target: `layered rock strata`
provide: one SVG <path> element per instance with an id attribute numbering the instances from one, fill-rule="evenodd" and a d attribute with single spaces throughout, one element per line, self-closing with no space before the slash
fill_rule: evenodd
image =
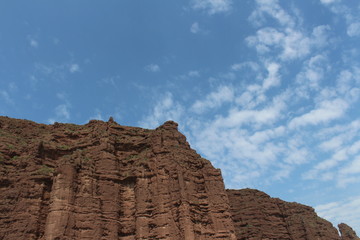
<path id="1" fill-rule="evenodd" d="M 22 120 L 18 120 L 1 117 L 0 122 L 0 239 L 6 240 L 23 239 L 42 239 L 46 240 L 81 239 L 107 240 L 112 239 L 126 240 L 137 239 L 236 239 L 227 197 L 220 170 L 213 168 L 210 162 L 200 157 L 194 150 L 190 149 L 185 137 L 177 130 L 177 123 L 169 121 L 155 130 L 150 130 L 121 126 L 114 122 L 91 121 L 87 124 L 82 126 L 67 124 L 44 125 Z"/>
<path id="2" fill-rule="evenodd" d="M 233 216 L 236 234 L 238 240 L 274 239 L 293 240 L 301 239 L 308 240 L 338 240 L 357 239 L 354 231 L 344 224 L 339 226 L 342 236 L 340 237 L 336 228 L 329 222 L 317 216 L 313 208 L 297 203 L 291 202 L 287 202 L 277 198 L 272 198 L 265 193 L 254 189 L 243 189 L 241 190 L 227 190 Z M 347 235 L 344 234 L 346 231 Z"/>
<path id="3" fill-rule="evenodd" d="M 214 168 L 208 160 L 204 159 L 191 149 L 184 136 L 178 131 L 176 122 L 168 121 L 156 129 L 150 130 L 119 125 L 111 119 L 107 122 L 93 120 L 84 125 L 64 124 L 56 123 L 52 125 L 39 124 L 29 121 L 0 117 L 0 239 L 5 240 L 71 240 L 101 239 L 105 240 L 162 239 L 176 240 L 247 239 L 313 239 L 322 240 L 340 239 L 336 229 L 327 221 L 318 217 L 312 208 L 296 203 L 289 203 L 273 198 L 257 190 L 225 190 L 220 170 Z M 358 239 L 354 231 L 345 224 L 339 224 L 343 240 Z"/>

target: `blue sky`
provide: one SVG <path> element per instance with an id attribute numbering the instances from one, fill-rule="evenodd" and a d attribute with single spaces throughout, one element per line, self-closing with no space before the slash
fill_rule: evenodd
<path id="1" fill-rule="evenodd" d="M 336 224 L 344 221 L 360 232 L 360 122 L 359 100 L 360 92 L 360 3 L 356 0 L 308 0 L 304 1 L 248 0 L 195 0 L 185 1 L 163 0 L 141 1 L 137 0 L 77 1 L 15 1 L 0 2 L 0 114 L 49 124 L 56 121 L 83 124 L 92 119 L 107 120 L 111 115 L 119 124 L 155 128 L 168 119 L 176 120 L 193 147 L 222 171 L 227 188 L 256 188 L 266 192 L 272 196 L 313 206 L 319 214 Z"/>

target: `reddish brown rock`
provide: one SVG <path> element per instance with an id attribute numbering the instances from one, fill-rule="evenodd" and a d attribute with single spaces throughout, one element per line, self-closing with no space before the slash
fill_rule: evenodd
<path id="1" fill-rule="evenodd" d="M 41 125 L 28 121 L 0 117 L 0 239 L 8 240 L 21 239 L 42 239 L 46 240 L 81 239 L 127 240 L 134 239 L 236 239 L 227 197 L 220 170 L 213 168 L 210 162 L 200 157 L 194 150 L 190 149 L 185 137 L 177 130 L 177 123 L 168 122 L 154 130 L 150 130 L 121 126 L 113 122 L 91 121 L 83 126 L 68 124 Z"/>
<path id="2" fill-rule="evenodd" d="M 360 238 L 357 236 L 355 231 L 349 226 L 346 224 L 342 223 L 338 225 L 339 229 L 340 232 L 342 237 L 340 238 L 343 240 L 360 240 Z"/>
<path id="3" fill-rule="evenodd" d="M 191 149 L 184 136 L 178 131 L 176 122 L 168 121 L 153 131 L 134 127 L 119 126 L 112 118 L 107 122 L 93 120 L 84 125 L 64 124 L 56 123 L 52 125 L 37 124 L 30 121 L 0 117 L 0 239 L 5 240 L 78 240 L 94 239 L 113 240 L 154 239 L 188 240 L 197 239 L 207 240 L 216 239 L 340 239 L 336 229 L 327 221 L 316 216 L 313 208 L 295 203 L 289 203 L 273 198 L 257 190 L 225 190 L 220 170 L 214 168 L 208 160 L 204 159 Z M 343 239 L 357 239 L 355 233 L 346 225 L 340 225 Z"/>
<path id="4" fill-rule="evenodd" d="M 344 238 L 344 232 L 341 239 L 336 228 L 329 222 L 317 216 L 313 208 L 298 203 L 286 202 L 277 198 L 272 198 L 263 192 L 252 189 L 243 189 L 241 190 L 227 190 L 232 211 L 236 234 L 238 240 L 253 239 L 287 239 L 291 240 L 295 239 L 314 240 L 329 240 L 352 239 L 357 238 Z M 351 236 L 357 236 L 352 231 Z M 349 229 L 344 227 L 347 232 L 350 232 Z"/>

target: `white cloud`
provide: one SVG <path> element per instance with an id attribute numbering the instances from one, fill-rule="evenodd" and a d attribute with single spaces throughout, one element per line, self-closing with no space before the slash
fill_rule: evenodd
<path id="1" fill-rule="evenodd" d="M 47 64 L 37 62 L 35 63 L 34 64 L 34 70 L 33 74 L 30 75 L 30 79 L 32 83 L 32 84 L 35 88 L 37 84 L 42 81 L 46 81 L 50 80 L 58 82 L 66 81 L 70 74 L 76 73 L 81 71 L 80 65 L 76 63 L 70 63 L 74 61 L 72 60 L 58 64 L 45 63 Z"/>
<path id="2" fill-rule="evenodd" d="M 220 86 L 215 92 L 211 92 L 210 94 L 206 96 L 205 100 L 198 100 L 192 105 L 191 110 L 198 114 L 203 113 L 209 109 L 216 108 L 220 107 L 224 103 L 233 101 L 234 97 L 234 91 L 232 87 L 230 86 Z"/>
<path id="3" fill-rule="evenodd" d="M 279 73 L 280 66 L 279 64 L 274 62 L 271 62 L 266 64 L 266 68 L 268 72 L 268 76 L 264 80 L 262 88 L 265 90 L 267 90 L 272 87 L 277 86 L 279 85 L 281 81 Z"/>
<path id="4" fill-rule="evenodd" d="M 71 64 L 69 67 L 70 74 L 71 73 L 79 72 L 80 70 L 80 68 L 78 64 Z"/>
<path id="5" fill-rule="evenodd" d="M 5 100 L 6 103 L 9 104 L 14 104 L 14 102 L 7 91 L 3 90 L 0 90 L 0 97 Z"/>
<path id="6" fill-rule="evenodd" d="M 160 70 L 160 69 L 159 65 L 155 64 L 150 64 L 146 66 L 145 69 L 146 71 L 153 72 L 159 72 Z"/>
<path id="7" fill-rule="evenodd" d="M 302 58 L 310 54 L 312 49 L 317 48 L 317 49 L 325 47 L 329 41 L 328 33 L 330 29 L 329 26 L 323 25 L 313 28 L 312 32 L 308 33 L 299 25 L 302 21 L 298 20 L 298 25 L 296 23 L 297 21 L 280 6 L 278 0 L 257 0 L 257 8 L 250 16 L 249 20 L 253 22 L 258 23 L 266 22 L 264 19 L 264 13 L 268 14 L 271 17 L 279 22 L 280 26 L 279 28 L 269 27 L 264 27 L 257 30 L 256 35 L 253 35 L 246 38 L 248 45 L 255 48 L 260 55 L 271 53 L 273 55 L 277 55 L 282 61 L 292 60 Z"/>
<path id="8" fill-rule="evenodd" d="M 278 0 L 256 0 L 257 6 L 257 7 L 252 13 L 249 18 L 249 21 L 255 23 L 260 24 L 265 21 L 264 17 L 264 13 L 268 14 L 270 16 L 275 19 L 283 26 L 292 27 L 295 25 L 295 21 L 279 4 Z"/>
<path id="9" fill-rule="evenodd" d="M 336 119 L 343 117 L 345 113 L 348 108 L 348 103 L 338 97 L 337 99 L 331 100 L 326 100 L 320 103 L 318 107 L 298 117 L 293 118 L 289 124 L 289 127 L 292 128 L 303 127 L 309 125 L 316 125 L 321 123 L 325 123 L 330 121 Z"/>
<path id="10" fill-rule="evenodd" d="M 239 71 L 247 67 L 251 69 L 253 71 L 259 71 L 259 69 L 260 67 L 258 63 L 252 61 L 248 61 L 246 62 L 245 62 L 234 64 L 231 66 L 231 70 L 235 71 Z"/>
<path id="11" fill-rule="evenodd" d="M 32 39 L 30 41 L 30 46 L 36 48 L 38 47 L 38 42 L 36 40 Z"/>
<path id="12" fill-rule="evenodd" d="M 35 39 L 36 38 L 30 35 L 27 36 L 27 37 L 29 44 L 32 48 L 38 48 L 39 44 L 37 40 Z"/>
<path id="13" fill-rule="evenodd" d="M 353 22 L 348 26 L 347 30 L 347 34 L 351 37 L 359 36 L 360 34 L 360 22 Z"/>
<path id="14" fill-rule="evenodd" d="M 324 158 L 316 163 L 311 169 L 303 174 L 304 179 L 320 179 L 324 181 L 335 181 L 338 187 L 344 187 L 353 182 L 358 182 L 360 179 L 355 176 L 357 174 L 360 155 L 360 140 L 358 137 L 360 133 L 360 120 L 356 120 L 352 122 L 342 125 L 338 125 L 322 129 L 315 137 L 318 139 L 319 145 L 319 149 L 324 154 L 331 156 L 328 158 Z"/>
<path id="15" fill-rule="evenodd" d="M 341 0 L 320 0 L 324 5 L 329 6 L 330 10 L 337 15 L 338 15 L 344 18 L 346 22 L 347 26 L 347 35 L 351 37 L 356 37 L 360 35 L 360 20 L 358 12 L 359 12 L 359 8 L 351 8 L 346 5 L 347 2 L 345 1 L 341 3 Z"/>
<path id="16" fill-rule="evenodd" d="M 344 140 L 344 136 L 339 135 L 339 136 L 334 137 L 320 144 L 320 148 L 324 151 L 329 151 L 337 149 L 342 145 Z"/>
<path id="17" fill-rule="evenodd" d="M 56 94 L 56 98 L 63 102 L 63 103 L 56 106 L 54 110 L 55 116 L 52 117 L 48 119 L 48 122 L 52 124 L 52 123 L 57 122 L 67 122 L 69 121 L 71 116 L 70 112 L 71 104 L 66 93 L 62 92 L 60 92 Z"/>
<path id="18" fill-rule="evenodd" d="M 207 11 L 210 15 L 218 13 L 222 13 L 229 12 L 232 8 L 232 0 L 192 0 L 192 8 L 196 10 L 202 10 Z"/>
<path id="19" fill-rule="evenodd" d="M 319 1 L 323 4 L 329 4 L 337 2 L 339 2 L 339 0 L 321 0 Z"/>
<path id="20" fill-rule="evenodd" d="M 303 69 L 297 74 L 296 79 L 296 83 L 300 86 L 297 90 L 298 95 L 307 96 L 309 90 L 319 90 L 321 85 L 321 81 L 323 80 L 325 72 L 328 68 L 327 64 L 327 60 L 328 60 L 326 56 L 319 54 L 312 57 L 303 64 Z"/>
<path id="21" fill-rule="evenodd" d="M 294 170 L 294 166 L 302 164 L 308 160 L 308 151 L 290 141 L 277 141 L 287 134 L 287 128 L 281 125 L 275 126 L 284 117 L 283 113 L 286 108 L 286 103 L 290 96 L 286 93 L 283 94 L 273 98 L 272 102 L 262 108 L 247 110 L 232 108 L 226 113 L 220 114 L 213 119 L 201 118 L 191 119 L 188 124 L 191 131 L 191 142 L 193 142 L 196 149 L 200 150 L 204 155 L 212 160 L 216 167 L 220 167 L 223 171 L 226 181 L 227 186 L 230 187 L 234 184 L 238 187 L 250 187 L 260 183 L 259 181 L 263 184 L 267 181 L 279 180 L 287 177 Z M 268 175 L 271 170 L 271 176 L 266 180 L 260 180 L 260 176 Z M 226 177 L 231 175 L 231 179 Z"/>
<path id="22" fill-rule="evenodd" d="M 60 104 L 62 105 L 58 105 L 55 109 L 56 116 L 60 118 L 64 118 L 65 120 L 69 120 L 70 118 L 70 113 L 68 108 L 70 108 L 65 104 Z"/>
<path id="23" fill-rule="evenodd" d="M 192 24 L 190 30 L 191 32 L 195 34 L 200 32 L 201 30 L 199 26 L 199 24 L 200 23 L 196 22 Z"/>
<path id="24" fill-rule="evenodd" d="M 197 71 L 192 70 L 194 71 L 189 71 L 188 74 L 189 77 L 199 77 L 200 75 L 200 73 L 201 72 Z"/>
<path id="25" fill-rule="evenodd" d="M 282 100 L 278 101 L 275 97 L 272 104 L 262 109 L 256 110 L 240 110 L 236 108 L 231 109 L 226 117 L 219 117 L 214 121 L 214 125 L 220 127 L 233 127 L 237 126 L 239 127 L 245 124 L 252 124 L 256 127 L 257 126 L 266 125 L 270 125 L 281 117 L 281 112 L 285 109 L 286 105 Z"/>
<path id="26" fill-rule="evenodd" d="M 48 121 L 51 125 L 52 124 L 55 122 L 61 122 L 70 120 L 70 116 L 69 105 L 67 104 L 59 104 L 54 110 L 55 114 L 55 118 L 52 118 L 48 119 Z"/>
<path id="27" fill-rule="evenodd" d="M 153 108 L 150 113 L 139 122 L 139 125 L 145 128 L 155 128 L 162 124 L 164 122 L 170 120 L 180 122 L 182 116 L 184 111 L 183 107 L 179 104 L 177 103 L 173 100 L 173 96 L 171 93 L 167 92 L 166 94 L 159 99 L 158 100 Z"/>

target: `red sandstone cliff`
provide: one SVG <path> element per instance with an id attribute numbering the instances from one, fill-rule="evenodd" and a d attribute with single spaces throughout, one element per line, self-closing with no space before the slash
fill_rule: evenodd
<path id="1" fill-rule="evenodd" d="M 121 126 L 113 122 L 92 121 L 88 124 L 81 126 L 69 124 L 40 125 L 29 121 L 11 119 L 1 117 L 0 122 L 0 150 L 1 154 L 0 205 L 1 216 L 0 223 L 0 239 L 44 239 L 48 240 L 63 239 L 199 239 L 235 239 L 229 206 L 220 171 L 213 168 L 209 161 L 202 158 L 190 148 L 184 136 L 177 131 L 177 123 L 167 122 L 155 130 L 147 130 L 138 128 Z"/>
<path id="2" fill-rule="evenodd" d="M 239 240 L 252 239 L 283 239 L 330 240 L 339 240 L 341 239 L 337 231 L 331 223 L 317 216 L 313 208 L 301 204 L 286 202 L 276 198 L 272 198 L 268 195 L 260 191 L 252 189 L 243 189 L 241 190 L 227 190 L 231 206 L 236 233 Z"/>
<path id="3" fill-rule="evenodd" d="M 0 239 L 8 240 L 35 239 L 46 240 L 81 239 L 115 239 L 119 240 L 142 239 L 318 239 L 339 239 L 335 229 L 326 221 L 317 217 L 311 208 L 298 204 L 286 203 L 280 200 L 273 200 L 263 194 L 253 194 L 250 190 L 225 191 L 220 171 L 214 168 L 209 161 L 202 158 L 190 147 L 185 138 L 177 129 L 177 124 L 170 121 L 154 130 L 120 126 L 111 119 L 107 122 L 91 121 L 85 125 L 61 124 L 47 125 L 39 124 L 29 121 L 0 117 Z M 345 227 L 343 231 L 348 233 L 349 229 Z M 316 224 L 317 231 L 311 224 Z"/>

